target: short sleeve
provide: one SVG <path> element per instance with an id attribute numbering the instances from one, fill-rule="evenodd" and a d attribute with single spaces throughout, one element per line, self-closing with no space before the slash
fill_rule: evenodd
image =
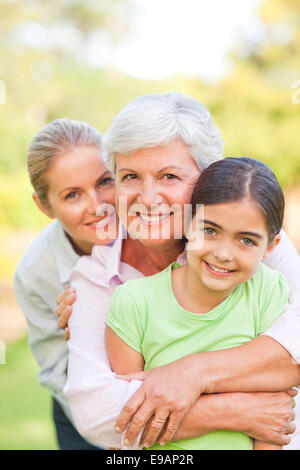
<path id="1" fill-rule="evenodd" d="M 106 323 L 122 340 L 139 353 L 142 353 L 142 344 L 144 336 L 144 329 L 143 325 L 144 321 L 143 309 L 137 305 L 136 300 L 131 293 L 126 290 L 124 285 L 116 287 L 111 300 L 109 312 L 106 317 Z"/>
<path id="2" fill-rule="evenodd" d="M 265 291 L 260 292 L 264 302 L 264 303 L 260 312 L 259 325 L 258 334 L 265 332 L 284 311 L 288 303 L 289 292 L 289 288 L 288 283 L 284 276 L 276 271 L 272 271 L 273 276 L 268 276 L 265 281 L 267 285 L 267 296 Z"/>

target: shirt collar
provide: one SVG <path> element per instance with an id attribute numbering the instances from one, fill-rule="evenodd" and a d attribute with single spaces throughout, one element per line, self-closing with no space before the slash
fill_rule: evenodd
<path id="1" fill-rule="evenodd" d="M 124 226 L 120 222 L 119 227 L 119 232 L 118 237 L 114 243 L 112 250 L 112 246 L 102 246 L 99 248 L 95 247 L 94 250 L 96 257 L 101 263 L 105 265 L 106 269 L 106 281 L 109 286 L 112 283 L 114 279 L 121 280 L 122 283 L 128 281 L 121 274 L 121 260 L 123 240 L 128 236 L 129 236 Z M 185 250 L 177 257 L 177 262 L 181 265 L 187 265 L 186 251 Z"/>
<path id="2" fill-rule="evenodd" d="M 61 224 L 57 220 L 53 223 L 54 225 L 51 240 L 50 242 L 56 263 L 59 275 L 60 282 L 63 284 L 69 282 L 71 272 L 76 264 L 80 257 L 74 250 L 71 244 L 67 238 L 65 234 L 64 230 Z"/>
<path id="3" fill-rule="evenodd" d="M 124 282 L 125 281 L 120 273 L 120 264 L 122 249 L 123 239 L 127 237 L 127 232 L 120 222 L 119 225 L 119 229 L 118 238 L 112 243 L 108 245 L 94 245 L 91 256 L 97 263 L 97 265 L 101 265 L 103 270 L 104 267 L 105 276 L 104 278 L 106 285 L 110 285 L 113 278 L 117 278 Z M 100 275 L 97 280 L 100 281 Z M 92 266 L 96 267 L 96 265 Z"/>
<path id="4" fill-rule="evenodd" d="M 112 279 L 116 276 L 124 282 L 125 281 L 122 277 L 120 273 L 120 266 L 122 251 L 123 239 L 128 236 L 127 232 L 124 226 L 120 222 L 119 227 L 119 232 L 118 237 L 114 244 L 114 248 L 111 253 L 107 261 L 106 278 L 107 282 L 110 283 Z"/>

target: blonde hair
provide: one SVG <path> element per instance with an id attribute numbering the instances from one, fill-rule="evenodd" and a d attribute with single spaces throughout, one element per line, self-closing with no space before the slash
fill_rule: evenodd
<path id="1" fill-rule="evenodd" d="M 46 176 L 47 171 L 52 167 L 56 158 L 63 153 L 67 151 L 71 151 L 75 146 L 92 145 L 102 148 L 102 138 L 101 133 L 87 123 L 65 118 L 60 118 L 44 126 L 34 137 L 29 147 L 27 154 L 27 169 L 31 183 L 36 193 L 42 204 L 48 206 L 47 196 L 49 187 Z"/>

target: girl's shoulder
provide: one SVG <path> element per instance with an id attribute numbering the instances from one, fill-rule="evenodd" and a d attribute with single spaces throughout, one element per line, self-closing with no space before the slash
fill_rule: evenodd
<path id="1" fill-rule="evenodd" d="M 126 292 L 130 295 L 137 297 L 143 297 L 148 296 L 152 294 L 158 296 L 159 292 L 167 288 L 169 284 L 170 280 L 171 272 L 174 266 L 174 262 L 160 272 L 150 276 L 146 276 L 141 278 L 135 279 L 130 280 L 118 287 L 120 289 L 124 292 Z"/>
<path id="2" fill-rule="evenodd" d="M 260 263 L 258 269 L 254 275 L 250 280 L 250 281 L 254 282 L 260 287 L 268 288 L 273 289 L 275 284 L 282 283 L 287 283 L 285 276 L 280 272 L 271 268 L 265 264 L 264 263 Z"/>
<path id="3" fill-rule="evenodd" d="M 289 288 L 288 283 L 285 277 L 282 273 L 271 268 L 262 263 L 261 262 L 257 271 L 253 277 L 247 282 L 248 289 L 252 291 L 256 296 L 262 309 L 271 302 L 276 303 L 277 298 L 279 302 L 283 301 L 287 303 L 289 294 Z"/>

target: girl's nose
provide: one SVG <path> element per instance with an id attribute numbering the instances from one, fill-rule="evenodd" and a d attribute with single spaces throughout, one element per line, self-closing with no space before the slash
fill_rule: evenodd
<path id="1" fill-rule="evenodd" d="M 215 258 L 222 262 L 228 262 L 233 260 L 233 255 L 231 250 L 229 246 L 225 245 L 221 246 L 215 249 L 214 254 Z"/>

